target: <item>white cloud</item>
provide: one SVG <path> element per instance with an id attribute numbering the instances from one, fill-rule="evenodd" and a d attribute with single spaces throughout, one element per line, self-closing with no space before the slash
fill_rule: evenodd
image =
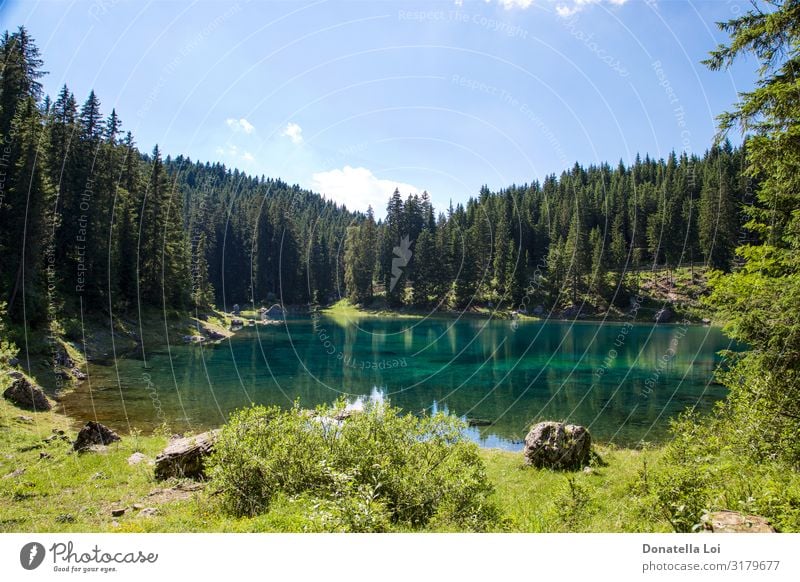
<path id="1" fill-rule="evenodd" d="M 378 216 L 382 215 L 387 202 L 397 187 L 405 198 L 410 193 L 420 193 L 422 190 L 412 185 L 396 181 L 378 178 L 369 169 L 362 167 L 353 168 L 347 164 L 344 168 L 314 173 L 312 189 L 323 194 L 329 199 L 341 204 L 346 204 L 349 210 L 365 211 L 370 204 Z"/>
<path id="2" fill-rule="evenodd" d="M 498 0 L 502 5 L 505 9 L 520 8 L 525 9 L 529 7 L 533 4 L 533 0 Z"/>
<path id="3" fill-rule="evenodd" d="M 247 134 L 251 134 L 255 131 L 255 127 L 247 120 L 244 118 L 236 119 L 232 118 L 228 118 L 226 121 L 227 126 L 235 132 L 241 131 Z"/>
<path id="4" fill-rule="evenodd" d="M 581 9 L 576 6 L 570 6 L 560 5 L 556 7 L 556 12 L 560 17 L 564 18 L 568 18 L 572 16 L 577 13 Z"/>
<path id="5" fill-rule="evenodd" d="M 549 0 L 550 3 L 556 3 L 555 11 L 561 17 L 568 18 L 578 13 L 588 6 L 594 4 L 599 4 L 603 2 L 618 6 L 625 4 L 628 0 Z M 507 10 L 516 9 L 526 9 L 534 5 L 534 0 L 496 0 L 497 3 Z M 493 0 L 486 0 L 487 4 Z"/>
<path id="6" fill-rule="evenodd" d="M 282 133 L 283 136 L 289 137 L 294 144 L 300 144 L 303 142 L 302 129 L 297 123 L 289 122 L 286 127 Z"/>

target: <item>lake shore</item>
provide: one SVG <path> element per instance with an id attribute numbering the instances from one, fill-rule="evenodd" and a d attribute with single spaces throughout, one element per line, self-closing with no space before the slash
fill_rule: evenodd
<path id="1" fill-rule="evenodd" d="M 68 418 L 58 412 L 29 412 L 18 409 L 2 398 L 0 410 L 0 532 L 307 532 L 307 515 L 312 509 L 299 500 L 280 497 L 267 514 L 251 518 L 232 518 L 217 507 L 215 495 L 204 483 L 178 478 L 160 482 L 154 479 L 152 460 L 168 443 L 168 435 L 125 435 L 102 452 L 75 454 L 66 438 L 51 438 L 61 430 L 68 439 L 75 439 L 75 429 Z M 522 454 L 485 448 L 478 451 L 505 518 L 500 532 L 602 532 L 671 531 L 667 522 L 653 519 L 630 501 L 630 489 L 636 485 L 642 468 L 657 461 L 661 454 L 660 447 L 641 451 L 599 446 L 595 448 L 604 462 L 588 471 L 560 472 L 523 467 Z M 570 479 L 591 497 L 593 510 L 584 515 L 571 506 Z"/>

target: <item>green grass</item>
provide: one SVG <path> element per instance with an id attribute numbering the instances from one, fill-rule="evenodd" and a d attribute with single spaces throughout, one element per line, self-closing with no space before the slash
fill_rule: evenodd
<path id="1" fill-rule="evenodd" d="M 484 448 L 481 454 L 487 466 L 487 473 L 495 488 L 495 494 L 501 509 L 509 521 L 509 530 L 519 532 L 651 532 L 672 531 L 666 521 L 652 521 L 645 516 L 635 498 L 634 491 L 645 462 L 654 463 L 661 453 L 659 449 L 641 451 L 597 446 L 596 450 L 603 461 L 603 465 L 594 465 L 589 472 L 562 472 L 524 467 L 522 454 Z"/>
<path id="2" fill-rule="evenodd" d="M 397 310 L 393 310 L 388 308 L 380 302 L 374 302 L 368 307 L 363 307 L 352 303 L 347 299 L 342 299 L 337 302 L 320 310 L 321 312 L 328 317 L 341 322 L 348 323 L 362 319 L 373 317 L 385 317 L 415 319 L 423 317 L 426 313 L 417 313 L 410 309 L 405 308 Z"/>
<path id="3" fill-rule="evenodd" d="M 6 401 L 0 399 L 0 532 L 258 532 L 325 531 L 316 499 L 278 496 L 267 514 L 251 518 L 232 518 L 219 509 L 214 492 L 202 489 L 186 493 L 179 490 L 188 483 L 175 480 L 156 482 L 151 464 L 128 465 L 127 458 L 139 451 L 152 461 L 168 442 L 165 436 L 123 436 L 121 442 L 110 445 L 105 453 L 73 453 L 69 442 L 58 439 L 43 441 L 61 429 L 71 440 L 76 437 L 69 418 L 55 412 L 35 413 L 18 409 Z M 608 465 L 594 467 L 591 473 L 563 473 L 524 467 L 521 454 L 484 448 L 480 453 L 504 517 L 503 531 L 536 532 L 579 531 L 670 531 L 667 522 L 647 522 L 630 495 L 644 460 L 655 461 L 660 451 L 637 451 L 599 447 L 598 452 Z M 157 509 L 156 515 L 144 516 L 133 504 Z M 123 516 L 112 517 L 111 510 L 122 507 L 128 508 Z M 32 424 L 17 420 L 20 415 L 34 418 Z M 165 498 L 176 494 L 189 497 L 178 501 Z M 15 470 L 25 468 L 21 475 L 10 476 Z M 578 488 L 570 488 L 570 478 Z"/>

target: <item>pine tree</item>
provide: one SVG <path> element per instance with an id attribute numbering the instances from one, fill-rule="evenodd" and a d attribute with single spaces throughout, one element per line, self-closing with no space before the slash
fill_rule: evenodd
<path id="1" fill-rule="evenodd" d="M 10 290 L 7 309 L 11 320 L 35 326 L 46 319 L 48 306 L 48 265 L 45 257 L 52 256 L 52 219 L 50 213 L 55 198 L 55 194 L 44 168 L 45 148 L 40 147 L 45 140 L 40 118 L 40 113 L 32 96 L 27 96 L 19 106 L 20 120 L 17 125 L 16 136 L 19 153 L 12 169 L 6 203 L 8 207 L 3 221 L 5 230 L 15 244 L 2 249 L 4 254 L 9 253 L 2 263 L 9 277 L 8 286 Z"/>
<path id="2" fill-rule="evenodd" d="M 607 291 L 606 284 L 606 277 L 607 271 L 603 236 L 599 227 L 595 227 L 590 234 L 589 244 L 591 248 L 591 279 L 590 290 L 595 294 L 604 298 Z"/>
<path id="3" fill-rule="evenodd" d="M 438 267 L 435 233 L 426 227 L 421 232 L 416 242 L 415 253 L 416 267 L 413 284 L 413 303 L 419 306 L 427 306 L 436 295 L 437 289 L 436 283 Z"/>
<path id="4" fill-rule="evenodd" d="M 579 294 L 585 291 L 585 278 L 590 268 L 591 257 L 585 221 L 581 217 L 580 207 L 576 203 L 576 208 L 571 220 L 568 235 L 565 242 L 564 251 L 565 257 L 568 262 L 569 283 L 573 303 L 577 303 Z"/>
<path id="5" fill-rule="evenodd" d="M 712 163 L 708 164 L 704 173 L 700 200 L 699 221 L 698 219 L 700 246 L 707 263 L 715 269 L 728 270 L 732 262 L 738 231 L 737 205 L 733 185 L 733 177 L 729 171 L 729 157 L 720 152 Z"/>
<path id="6" fill-rule="evenodd" d="M 752 457 L 757 462 L 781 458 L 795 470 L 800 460 L 800 354 L 797 348 L 800 344 L 800 264 L 800 159 L 797 146 L 797 136 L 800 129 L 800 97 L 796 90 L 800 68 L 799 42 L 800 2 L 785 0 L 762 10 L 757 5 L 747 13 L 718 25 L 731 36 L 729 43 L 718 46 L 705 63 L 713 70 L 726 69 L 743 56 L 753 54 L 759 62 L 757 86 L 753 91 L 742 93 L 734 109 L 720 116 L 720 128 L 724 133 L 738 126 L 752 133 L 746 144 L 747 173 L 761 180 L 756 202 L 746 209 L 751 219 L 747 226 L 759 236 L 756 243 L 742 246 L 738 251 L 745 259 L 744 267 L 714 281 L 711 300 L 727 323 L 725 329 L 732 338 L 749 347 L 749 351 L 737 357 L 729 373 L 721 375 L 730 392 L 725 417 L 730 419 L 723 444 Z"/>
<path id="7" fill-rule="evenodd" d="M 613 220 L 611 235 L 611 243 L 610 247 L 611 263 L 614 269 L 624 269 L 628 262 L 628 251 L 625 233 L 624 224 L 623 210 L 618 210 Z"/>

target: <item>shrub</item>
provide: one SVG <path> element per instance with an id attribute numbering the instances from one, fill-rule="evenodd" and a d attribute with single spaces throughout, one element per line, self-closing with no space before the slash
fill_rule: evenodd
<path id="1" fill-rule="evenodd" d="M 490 497 L 492 491 L 476 446 L 463 436 L 463 422 L 443 414 L 418 418 L 383 404 L 371 404 L 341 423 L 333 419 L 344 409 L 341 401 L 332 410 L 319 409 L 314 413 L 301 410 L 298 405 L 287 411 L 256 406 L 236 412 L 222 431 L 210 464 L 210 473 L 226 510 L 237 516 L 252 516 L 267 512 L 275 495 L 312 496 L 318 499 L 317 512 L 337 531 L 384 531 L 394 524 L 407 528 L 418 528 L 433 524 L 439 527 L 457 526 L 463 529 L 485 530 L 497 522 L 498 512 Z"/>
<path id="2" fill-rule="evenodd" d="M 665 448 L 665 452 L 658 464 L 643 470 L 634 493 L 640 495 L 644 512 L 667 520 L 676 532 L 699 531 L 704 513 L 726 509 L 764 516 L 780 531 L 800 531 L 800 474 L 781 460 L 754 455 L 749 446 L 750 438 L 741 441 L 733 437 L 732 424 L 739 416 L 728 416 L 728 403 L 720 405 L 714 415 L 703 417 L 686 413 L 673 426 L 674 439 Z"/>

